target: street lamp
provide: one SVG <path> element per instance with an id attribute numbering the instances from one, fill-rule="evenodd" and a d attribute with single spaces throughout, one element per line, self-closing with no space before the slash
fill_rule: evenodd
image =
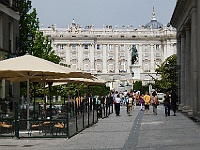
<path id="1" fill-rule="evenodd" d="M 34 101 L 33 105 L 34 103 L 33 108 L 33 117 L 35 120 L 37 116 L 36 113 L 36 108 L 35 110 L 36 104 L 36 87 L 38 83 L 37 82 L 33 82 L 33 93 L 34 97 L 33 95 Z"/>
<path id="2" fill-rule="evenodd" d="M 132 88 L 134 92 L 134 81 L 133 79 L 132 85 L 133 87 Z M 132 74 L 132 80 L 134 77 L 134 72 L 130 73 Z"/>
<path id="3" fill-rule="evenodd" d="M 30 41 L 32 40 L 32 34 L 29 33 L 27 36 L 27 40 Z"/>

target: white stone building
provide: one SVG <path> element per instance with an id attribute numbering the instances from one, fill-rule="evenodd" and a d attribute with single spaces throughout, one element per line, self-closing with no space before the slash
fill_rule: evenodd
<path id="1" fill-rule="evenodd" d="M 170 26 L 163 25 L 156 20 L 154 11 L 152 12 L 153 16 L 151 21 L 144 26 L 140 26 L 139 28 L 134 28 L 131 26 L 124 26 L 120 28 L 115 26 L 109 25 L 105 26 L 101 29 L 97 29 L 92 25 L 82 28 L 81 25 L 76 24 L 74 20 L 71 25 L 66 28 L 57 28 L 56 25 L 52 25 L 52 27 L 44 28 L 43 26 L 40 30 L 47 36 L 52 40 L 52 46 L 58 56 L 59 56 L 63 59 L 62 63 L 71 65 L 72 68 L 89 72 L 100 77 L 108 81 L 111 88 L 119 91 L 128 90 L 133 87 L 132 86 L 133 81 L 142 80 L 144 85 L 152 81 L 149 75 L 156 76 L 155 68 L 169 56 L 176 53 L 176 30 Z M 133 65 L 132 56 L 132 48 L 136 47 L 136 58 Z"/>

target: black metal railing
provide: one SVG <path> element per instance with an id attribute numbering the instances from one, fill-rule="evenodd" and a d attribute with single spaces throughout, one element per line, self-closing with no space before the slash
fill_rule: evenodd
<path id="1" fill-rule="evenodd" d="M 27 119 L 25 115 L 27 114 L 25 109 L 18 108 L 19 104 L 15 103 L 15 116 L 12 118 L 0 117 L 0 137 L 5 137 L 28 138 L 37 138 L 35 137 L 43 138 L 47 138 L 51 137 L 56 138 L 69 138 L 98 122 L 98 118 L 105 118 L 109 116 L 113 111 L 113 102 L 111 98 L 101 98 L 100 100 L 96 98 L 86 98 L 88 99 L 75 98 L 77 99 L 70 102 L 67 102 L 63 105 L 61 110 L 59 110 L 59 113 L 51 112 L 46 111 L 46 115 L 42 116 L 43 110 L 34 109 L 34 113 L 30 113 L 30 119 Z M 55 111 L 54 108 L 50 110 Z M 26 127 L 28 123 L 29 127 Z"/>

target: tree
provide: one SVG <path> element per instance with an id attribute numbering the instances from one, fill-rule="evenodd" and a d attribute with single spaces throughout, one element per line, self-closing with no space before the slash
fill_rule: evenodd
<path id="1" fill-rule="evenodd" d="M 47 38 L 49 37 L 44 37 L 43 32 L 39 31 L 39 20 L 37 17 L 37 13 L 35 8 L 34 7 L 31 13 L 31 10 L 32 6 L 30 0 L 19 0 L 19 12 L 20 16 L 19 27 L 19 35 L 20 39 L 19 44 L 20 49 L 19 51 L 19 55 L 23 55 L 27 53 L 27 52 L 32 55 L 38 57 L 51 61 L 58 64 L 61 60 L 61 58 L 55 54 L 55 50 L 54 52 L 51 45 L 52 42 Z M 32 38 L 30 41 L 28 38 L 30 35 Z"/>
<path id="2" fill-rule="evenodd" d="M 160 65 L 158 65 L 158 68 L 156 70 L 157 74 L 160 74 L 161 78 L 162 79 L 156 79 L 152 77 L 152 78 L 155 82 L 154 88 L 155 88 L 159 91 L 165 92 L 166 91 L 176 90 L 177 88 L 177 68 L 178 70 L 177 61 L 177 56 L 178 55 L 174 54 L 170 56 Z"/>
<path id="3" fill-rule="evenodd" d="M 145 94 L 145 92 L 149 90 L 149 85 L 144 85 L 143 87 L 142 82 L 143 81 L 136 81 L 134 84 L 134 90 L 137 90 L 135 91 L 139 90 L 141 94 Z"/>
<path id="4" fill-rule="evenodd" d="M 134 90 L 137 90 L 135 91 L 140 90 L 141 90 L 142 86 L 142 81 L 136 81 L 134 84 Z"/>
<path id="5" fill-rule="evenodd" d="M 39 28 L 39 20 L 40 19 L 36 18 L 37 12 L 36 14 L 36 9 L 33 9 L 33 11 L 29 13 L 29 10 L 30 12 L 32 6 L 31 5 L 31 1 L 27 0 L 19 0 L 19 12 L 20 16 L 19 27 L 19 47 L 20 49 L 18 54 L 21 55 L 23 55 L 27 53 L 28 51 L 30 54 L 30 50 L 32 44 L 33 46 L 33 40 L 34 42 L 36 32 Z M 32 36 L 33 39 L 31 40 L 28 39 L 29 36 Z"/>
<path id="6" fill-rule="evenodd" d="M 32 6 L 30 0 L 19 0 L 19 12 L 20 16 L 19 27 L 19 48 L 18 55 L 23 55 L 27 53 L 31 54 L 32 55 L 58 64 L 61 60 L 61 58 L 55 54 L 55 53 L 52 49 L 51 45 L 51 41 L 47 38 L 49 37 L 44 37 L 42 32 L 39 31 L 39 20 L 37 17 L 37 13 L 35 8 L 34 7 L 31 11 Z M 20 93 L 23 94 L 26 90 L 26 83 L 21 83 L 21 89 Z M 27 39 L 31 36 L 31 40 Z"/>

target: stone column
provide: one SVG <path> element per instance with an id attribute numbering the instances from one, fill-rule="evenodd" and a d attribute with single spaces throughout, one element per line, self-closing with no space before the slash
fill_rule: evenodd
<path id="1" fill-rule="evenodd" d="M 181 93 L 180 95 L 181 91 L 180 92 L 181 88 L 181 79 L 180 81 L 181 77 L 180 73 L 181 59 L 181 37 L 179 37 L 181 36 L 177 37 L 177 63 L 178 67 L 177 65 L 178 79 L 178 93 L 177 91 L 179 103 L 181 103 Z"/>
<path id="2" fill-rule="evenodd" d="M 186 42 L 185 49 L 185 67 L 184 65 L 185 69 L 185 74 L 184 72 L 185 76 L 184 78 L 185 83 L 184 81 L 185 85 L 185 106 L 183 108 L 183 112 L 188 112 L 190 110 L 191 113 L 191 90 L 190 85 L 191 85 L 190 81 L 191 83 L 190 79 L 191 81 L 190 72 L 190 61 L 191 45 L 191 35 L 190 28 L 188 27 L 186 27 L 186 39 L 185 44 Z"/>
<path id="3" fill-rule="evenodd" d="M 166 50 L 167 48 L 166 52 L 167 50 L 166 57 L 166 58 L 172 55 L 172 51 L 173 51 L 171 47 L 171 43 L 169 39 L 167 39 L 166 44 Z"/>
<path id="4" fill-rule="evenodd" d="M 198 76 L 197 72 L 197 68 L 199 68 L 198 65 L 198 55 L 199 57 L 197 46 L 197 29 L 198 31 L 197 26 L 197 10 L 195 9 L 194 8 L 192 12 L 191 27 L 191 51 L 192 57 L 191 55 L 192 61 L 192 65 L 191 63 L 192 68 L 191 77 L 192 79 L 191 83 L 192 87 L 191 86 L 192 92 L 192 96 L 193 102 L 192 104 L 194 112 L 194 115 L 196 115 L 200 116 L 200 110 L 198 113 L 198 111 L 200 107 L 200 103 L 198 104 L 199 99 L 197 98 L 199 97 L 198 94 L 199 93 L 198 90 L 199 89 L 198 85 L 199 85 L 197 81 L 198 81 L 197 76 Z"/>
<path id="5" fill-rule="evenodd" d="M 150 50 L 151 48 L 150 55 L 151 59 L 150 64 L 151 62 L 150 67 L 150 72 L 154 72 L 155 70 L 154 71 L 155 66 L 154 55 L 155 54 L 154 51 L 154 45 L 151 44 L 150 47 L 151 47 Z"/>
<path id="6" fill-rule="evenodd" d="M 138 47 L 138 52 L 139 62 L 139 66 L 142 66 L 142 56 L 143 52 L 142 51 L 142 46 L 144 46 L 139 44 Z"/>
<path id="7" fill-rule="evenodd" d="M 131 47 L 131 45 L 126 45 L 128 46 L 123 48 L 125 48 L 125 55 L 127 62 L 127 73 L 131 73 L 131 68 L 130 70 L 131 65 L 131 61 L 132 53 L 130 49 Z"/>
<path id="8" fill-rule="evenodd" d="M 103 73 L 107 73 L 107 56 L 106 58 L 107 54 L 107 45 L 102 45 L 103 55 Z"/>
<path id="9" fill-rule="evenodd" d="M 119 73 L 119 45 L 115 45 L 114 47 L 114 51 L 115 57 L 114 56 L 115 60 L 115 73 Z"/>
<path id="10" fill-rule="evenodd" d="M 71 63 L 70 64 L 71 57 L 69 44 L 66 44 L 65 54 L 66 64 L 70 65 Z"/>
<path id="11" fill-rule="evenodd" d="M 83 46 L 81 44 L 77 46 L 78 58 L 78 64 L 77 68 L 80 70 L 81 68 L 81 71 L 84 67 L 83 66 Z"/>
<path id="12" fill-rule="evenodd" d="M 181 52 L 180 50 L 181 55 L 180 53 L 181 58 L 180 63 L 181 63 L 180 74 L 180 81 L 181 87 L 180 91 L 181 101 L 180 108 L 178 109 L 182 110 L 182 108 L 185 104 L 185 66 L 184 68 L 185 64 L 184 61 L 185 63 L 185 35 L 184 30 L 181 34 Z"/>
<path id="13" fill-rule="evenodd" d="M 90 70 L 93 71 L 95 70 L 94 65 L 94 53 L 96 46 L 97 45 L 91 44 L 89 48 L 91 49 L 89 49 L 90 51 L 90 58 L 89 56 L 90 60 Z"/>
<path id="14" fill-rule="evenodd" d="M 164 61 L 167 57 L 167 42 L 165 42 L 163 46 L 164 50 Z"/>

